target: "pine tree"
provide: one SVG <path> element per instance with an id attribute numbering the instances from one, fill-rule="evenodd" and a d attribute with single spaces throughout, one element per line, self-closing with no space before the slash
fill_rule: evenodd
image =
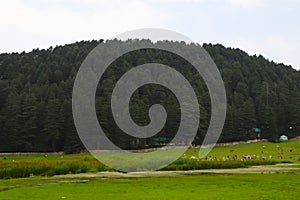
<path id="1" fill-rule="evenodd" d="M 29 151 L 34 151 L 35 143 L 36 142 L 35 139 L 37 135 L 38 131 L 37 120 L 38 120 L 37 115 L 37 101 L 34 94 L 29 92 L 29 94 L 25 94 L 24 103 L 23 101 L 20 117 L 20 124 L 22 124 L 20 131 L 21 136 L 22 134 L 24 150 Z"/>

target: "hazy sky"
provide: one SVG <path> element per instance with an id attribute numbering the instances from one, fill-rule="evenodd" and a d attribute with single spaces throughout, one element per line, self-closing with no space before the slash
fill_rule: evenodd
<path id="1" fill-rule="evenodd" d="M 292 65 L 295 69 L 300 69 L 300 1 L 296 0 L 53 0 L 49 1 L 35 0 L 11 0 L 0 2 L 0 53 L 7 52 L 14 52 L 29 51 L 35 48 L 44 48 L 83 40 L 100 39 L 107 39 L 117 34 L 130 30 L 140 28 L 164 28 L 179 32 L 200 43 L 220 43 L 228 47 L 237 47 L 251 54 L 261 54 L 271 60 Z"/>

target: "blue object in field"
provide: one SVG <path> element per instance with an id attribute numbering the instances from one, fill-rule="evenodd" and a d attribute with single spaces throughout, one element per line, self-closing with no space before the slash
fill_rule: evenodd
<path id="1" fill-rule="evenodd" d="M 258 128 L 253 128 L 254 132 L 256 133 L 260 133 L 262 131 Z"/>

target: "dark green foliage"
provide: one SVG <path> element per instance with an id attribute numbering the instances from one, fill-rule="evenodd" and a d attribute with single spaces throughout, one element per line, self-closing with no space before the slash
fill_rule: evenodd
<path id="1" fill-rule="evenodd" d="M 192 159 L 185 159 L 181 158 L 168 166 L 163 168 L 162 171 L 167 170 L 167 171 L 182 170 L 190 170 L 211 169 L 228 169 L 241 168 L 245 168 L 249 166 L 260 165 L 273 165 L 278 163 L 280 162 L 268 160 L 268 161 L 255 160 L 249 161 L 232 161 L 228 162 L 224 161 L 200 161 Z"/>
<path id="2" fill-rule="evenodd" d="M 293 69 L 292 67 L 274 63 L 267 60 L 261 56 L 250 56 L 244 52 L 238 49 L 225 48 L 221 45 L 213 45 L 209 44 L 204 46 L 214 60 L 221 72 L 226 88 L 228 103 L 228 111 L 225 126 L 221 138 L 222 141 L 241 140 L 251 139 L 251 128 L 258 127 L 261 129 L 261 137 L 274 141 L 278 139 L 280 134 L 285 134 L 290 137 L 294 137 L 300 135 L 299 126 L 299 112 L 300 76 L 300 72 Z"/>
<path id="3" fill-rule="evenodd" d="M 41 50 L 37 49 L 27 53 L 0 54 L 0 152 L 27 151 L 64 151 L 69 153 L 80 152 L 84 148 L 76 132 L 72 116 L 72 89 L 76 73 L 85 57 L 100 41 L 90 41 Z M 282 64 L 271 62 L 260 56 L 251 56 L 238 49 L 226 48 L 220 45 L 205 44 L 204 47 L 214 60 L 220 70 L 226 88 L 228 103 L 227 117 L 224 129 L 219 142 L 253 139 L 252 128 L 257 127 L 261 129 L 261 137 L 271 140 L 276 140 L 281 133 L 292 137 L 300 135 L 300 72 Z M 150 106 L 156 103 L 164 105 L 168 114 L 167 124 L 156 137 L 147 139 L 138 139 L 125 134 L 115 126 L 111 117 L 110 102 L 110 96 L 115 84 L 121 76 L 133 67 L 151 61 L 174 66 L 181 73 L 191 82 L 200 103 L 201 116 L 198 133 L 193 143 L 201 144 L 209 124 L 210 116 L 210 98 L 205 84 L 199 74 L 195 73 L 189 64 L 169 53 L 142 50 L 135 53 L 126 55 L 114 62 L 99 83 L 96 99 L 96 108 L 99 122 L 109 138 L 123 148 L 130 149 L 159 146 L 170 141 L 176 132 L 180 118 L 180 111 L 177 100 L 169 90 L 162 87 L 144 86 L 135 92 L 130 103 L 130 109 L 133 120 L 138 124 L 146 126 L 149 122 L 148 111 Z M 164 137 L 165 141 L 156 139 Z"/>
<path id="4" fill-rule="evenodd" d="M 77 134 L 73 121 L 71 109 L 71 100 L 73 84 L 78 68 L 85 57 L 100 41 L 93 41 L 89 42 L 79 42 L 71 45 L 61 46 L 44 50 L 34 50 L 28 53 L 0 54 L 0 152 L 28 151 L 65 151 L 70 153 L 77 152 L 83 149 L 82 145 Z"/>
<path id="5" fill-rule="evenodd" d="M 94 160 L 84 160 L 82 161 L 46 161 L 38 162 L 40 161 L 27 162 L 1 163 L 0 174 L 0 179 L 11 178 L 23 178 L 33 176 L 49 176 L 69 174 L 73 174 L 90 172 L 111 171 L 116 171 L 111 168 L 106 166 L 99 162 Z M 274 165 L 280 162 L 270 160 L 266 161 L 257 160 L 247 161 L 232 161 L 228 162 L 224 161 L 201 161 L 190 159 L 185 159 L 181 158 L 170 165 L 159 170 L 162 171 L 175 171 L 188 170 L 211 169 L 224 169 L 245 168 L 249 166 L 260 165 Z"/>
<path id="6" fill-rule="evenodd" d="M 113 171 L 112 169 L 104 165 L 97 161 L 53 161 L 35 162 L 5 163 L 1 163 L 0 174 L 0 179 L 7 178 L 23 178 L 31 176 L 51 176 L 56 175 L 73 174 L 89 172 L 109 171 Z"/>

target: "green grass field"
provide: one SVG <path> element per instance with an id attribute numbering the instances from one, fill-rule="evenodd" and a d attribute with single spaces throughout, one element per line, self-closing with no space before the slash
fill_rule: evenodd
<path id="1" fill-rule="evenodd" d="M 227 156 L 231 156 L 235 153 L 239 158 L 243 155 L 248 155 L 265 156 L 268 160 L 272 155 L 272 159 L 280 161 L 281 160 L 288 160 L 293 162 L 297 162 L 300 157 L 300 141 L 290 141 L 292 142 L 275 143 L 263 142 L 247 144 L 240 144 L 232 146 L 218 147 L 214 148 L 209 155 L 210 156 L 221 158 Z M 283 158 L 279 158 L 279 154 L 282 154 Z M 232 153 L 229 151 L 233 150 L 233 152 Z M 289 151 L 292 149 L 292 152 Z"/>
<path id="2" fill-rule="evenodd" d="M 211 152 L 206 157 L 216 157 L 221 161 L 223 157 L 237 155 L 239 159 L 244 155 L 252 155 L 261 156 L 263 150 L 263 154 L 268 160 L 272 155 L 272 159 L 278 161 L 282 160 L 297 161 L 300 156 L 300 141 L 291 141 L 293 142 L 275 143 L 263 142 L 247 144 L 240 144 L 232 146 L 217 147 L 213 148 Z M 0 163 L 7 162 L 12 162 L 13 160 L 17 162 L 33 162 L 56 161 L 87 161 L 96 160 L 93 156 L 87 153 L 82 154 L 60 155 L 47 155 L 47 158 L 43 155 L 10 155 L 0 156 Z M 199 148 L 193 149 L 188 149 L 183 157 L 189 158 L 193 156 L 198 158 L 199 152 Z M 283 157 L 281 160 L 277 155 L 281 153 L 282 148 Z M 176 151 L 176 149 L 172 149 L 168 151 Z M 293 149 L 292 153 L 290 153 L 290 149 Z M 280 145 L 280 149 L 276 148 Z"/>
<path id="3" fill-rule="evenodd" d="M 160 177 L 151 176 L 143 177 L 122 177 L 91 176 L 85 174 L 81 177 L 71 176 L 66 175 L 62 176 L 47 177 L 57 174 L 72 174 L 88 172 L 106 171 L 112 170 L 100 163 L 88 153 L 71 155 L 6 155 L 0 157 L 0 174 L 2 174 L 4 179 L 0 179 L 0 199 L 6 200 L 13 199 L 133 199 L 298 199 L 300 182 L 299 183 L 300 173 L 300 163 L 298 159 L 300 156 L 300 141 L 294 141 L 283 143 L 256 143 L 214 148 L 207 157 L 216 157 L 219 161 L 204 161 L 204 159 L 191 159 L 191 157 L 197 157 L 199 153 L 199 149 L 189 149 L 181 159 L 167 168 L 167 170 L 184 170 L 187 165 L 187 169 L 193 169 L 194 164 L 199 169 L 237 168 L 246 162 L 240 160 L 236 161 L 222 161 L 223 157 L 237 155 L 238 159 L 241 159 L 242 155 L 254 155 L 258 156 L 254 162 L 241 167 L 245 167 L 257 164 L 272 164 L 270 161 L 270 154 L 273 162 L 279 162 L 288 161 L 294 163 L 292 166 L 283 166 L 275 171 L 262 170 L 263 175 L 256 171 L 255 174 L 244 171 L 232 174 L 227 171 L 223 171 L 216 173 L 210 171 L 193 174 L 186 173 L 184 172 L 178 175 L 166 174 Z M 261 161 L 261 156 L 265 156 L 268 161 Z M 38 172 L 38 175 L 32 174 L 32 169 Z M 12 178 L 19 177 L 29 177 L 27 178 Z M 176 148 L 168 151 L 176 151 Z M 282 157 L 278 157 L 281 153 Z M 287 170 L 283 169 L 291 168 Z"/>
<path id="4" fill-rule="evenodd" d="M 264 165 L 275 164 L 279 162 L 294 162 L 299 163 L 300 151 L 300 141 L 292 141 L 294 142 L 278 143 L 263 143 L 241 144 L 233 146 L 217 147 L 212 150 L 206 158 L 199 158 L 199 148 L 195 148 L 189 149 L 184 153 L 182 157 L 172 164 L 162 169 L 163 170 L 188 170 L 205 169 L 236 168 L 246 167 L 254 165 Z M 109 167 L 105 166 L 88 153 L 82 153 L 84 154 L 66 155 L 48 155 L 44 154 L 40 155 L 2 155 L 0 158 L 0 178 L 19 178 L 33 176 L 49 176 L 72 173 L 72 174 L 89 172 L 110 171 L 114 171 Z M 171 155 L 177 154 L 179 152 L 183 152 L 182 149 L 169 149 L 167 150 L 162 150 L 160 154 L 151 154 L 154 159 L 143 160 L 143 153 L 138 153 L 138 159 L 135 159 L 134 162 L 140 162 L 142 167 L 137 170 L 142 171 L 148 171 L 153 165 L 152 160 L 156 162 L 161 163 Z M 130 170 L 127 171 L 134 171 L 136 170 L 128 160 L 124 159 L 129 154 L 119 153 L 102 153 L 99 157 L 104 156 L 117 166 L 124 166 Z M 255 155 L 255 159 L 248 161 L 242 161 L 242 155 Z M 262 161 L 261 157 L 265 157 L 265 161 Z M 233 156 L 237 156 L 235 160 L 232 159 Z"/>
<path id="5" fill-rule="evenodd" d="M 105 179 L 94 179 L 76 180 L 70 179 L 66 180 L 56 179 L 42 179 L 32 178 L 20 179 L 2 180 L 0 183 L 1 192 L 0 193 L 0 199 L 6 200 L 15 199 L 75 199 L 86 200 L 95 199 L 187 199 L 232 199 L 267 199 L 296 199 L 300 195 L 299 186 L 300 174 L 265 174 L 225 175 L 205 175 L 189 176 L 167 177 L 137 178 Z"/>
<path id="6" fill-rule="evenodd" d="M 207 157 L 216 157 L 221 161 L 223 157 L 237 155 L 239 159 L 244 155 L 255 155 L 261 157 L 263 150 L 263 154 L 268 160 L 271 154 L 273 160 L 281 161 L 282 160 L 288 160 L 296 163 L 300 155 L 300 141 L 291 141 L 293 142 L 276 143 L 262 142 L 258 143 L 244 144 L 240 144 L 232 146 L 217 147 L 213 148 Z M 62 155 L 47 155 L 47 158 L 43 155 L 12 155 L 0 156 L 0 164 L 3 162 L 12 162 L 13 160 L 17 162 L 33 162 L 56 161 L 87 161 L 96 160 L 93 156 L 87 153 L 82 154 Z M 199 153 L 199 148 L 193 149 L 188 149 L 183 157 L 189 158 L 193 156 L 198 157 Z M 281 160 L 277 155 L 281 153 L 281 149 L 283 154 L 283 158 Z M 172 149 L 168 151 L 177 151 L 176 149 Z M 290 153 L 290 149 L 293 149 L 292 153 Z M 276 148 L 280 145 L 280 149 Z"/>

